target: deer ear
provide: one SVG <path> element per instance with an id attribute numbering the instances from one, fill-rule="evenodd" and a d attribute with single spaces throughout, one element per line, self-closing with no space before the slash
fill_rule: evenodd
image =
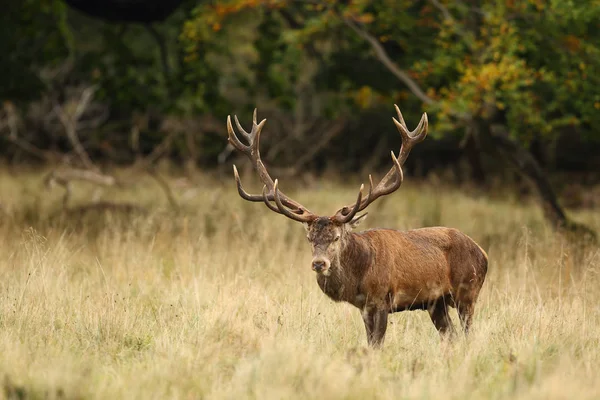
<path id="1" fill-rule="evenodd" d="M 367 213 L 362 214 L 362 215 L 354 217 L 348 224 L 352 229 L 356 228 L 359 225 L 366 219 L 368 213 Z"/>

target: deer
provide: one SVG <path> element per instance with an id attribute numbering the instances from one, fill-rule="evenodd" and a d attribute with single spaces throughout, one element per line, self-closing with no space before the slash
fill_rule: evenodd
<path id="1" fill-rule="evenodd" d="M 364 183 L 360 188 L 355 202 L 340 208 L 331 216 L 319 216 L 288 196 L 280 189 L 278 179 L 273 180 L 261 159 L 259 149 L 260 136 L 267 119 L 257 123 L 257 111 L 254 109 L 252 130 L 246 132 L 234 114 L 235 125 L 248 144 L 244 144 L 235 133 L 229 115 L 227 119 L 228 141 L 234 148 L 248 157 L 263 184 L 262 194 L 250 194 L 244 190 L 236 165 L 233 170 L 238 193 L 244 200 L 264 203 L 270 210 L 303 224 L 312 250 L 311 268 L 315 273 L 318 286 L 333 302 L 346 302 L 359 309 L 365 326 L 368 346 L 379 349 L 383 344 L 387 328 L 388 315 L 396 312 L 414 310 L 426 310 L 442 339 L 454 336 L 455 332 L 449 313 L 449 307 L 456 308 L 465 337 L 471 328 L 475 305 L 486 276 L 488 264 L 488 255 L 473 239 L 456 229 L 445 227 L 427 227 L 403 231 L 381 227 L 354 233 L 355 228 L 366 219 L 367 213 L 358 214 L 379 198 L 392 194 L 402 185 L 404 178 L 402 167 L 414 145 L 424 140 L 428 129 L 428 118 L 425 112 L 416 129 L 410 132 L 399 109 L 395 104 L 397 118 L 392 118 L 402 140 L 399 156 L 391 152 L 393 166 L 375 186 L 369 174 L 369 190 L 364 194 Z"/>

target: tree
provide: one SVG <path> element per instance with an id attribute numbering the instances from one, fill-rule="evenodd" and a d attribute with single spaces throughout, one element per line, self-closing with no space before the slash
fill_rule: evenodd
<path id="1" fill-rule="evenodd" d="M 435 122 L 432 130 L 436 135 L 461 134 L 471 149 L 491 152 L 512 165 L 533 184 L 539 194 L 546 218 L 555 227 L 572 227 L 540 165 L 527 148 L 534 139 L 542 139 L 546 144 L 555 141 L 562 127 L 579 130 L 593 140 L 600 128 L 600 98 L 597 92 L 600 76 L 587 72 L 600 69 L 600 32 L 595 28 L 600 12 L 599 3 L 530 0 L 523 2 L 504 0 L 464 2 L 424 1 L 366 1 L 336 2 L 324 0 L 304 1 L 236 0 L 214 7 L 213 26 L 220 28 L 232 16 L 258 9 L 275 13 L 292 23 L 282 33 L 288 41 L 312 50 L 325 60 L 320 74 L 332 79 L 319 81 L 321 89 L 345 94 L 355 107 L 373 107 L 377 102 L 404 99 L 402 108 L 414 112 L 427 109 Z M 364 59 L 377 59 L 386 72 Z M 325 50 L 318 43 L 334 43 L 335 48 Z M 390 85 L 390 78 L 396 78 L 399 83 Z M 406 98 L 406 89 L 413 95 Z"/>

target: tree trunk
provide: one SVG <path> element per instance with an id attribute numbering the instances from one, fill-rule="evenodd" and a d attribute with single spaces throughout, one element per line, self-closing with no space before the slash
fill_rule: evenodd
<path id="1" fill-rule="evenodd" d="M 471 178 L 476 184 L 481 186 L 485 184 L 486 178 L 485 171 L 482 163 L 481 156 L 481 152 L 478 144 L 476 138 L 476 133 L 472 131 L 471 132 L 467 132 L 467 136 L 464 141 L 463 150 L 469 164 L 471 174 Z"/>
<path id="2" fill-rule="evenodd" d="M 554 229 L 561 231 L 567 231 L 592 242 L 597 242 L 597 233 L 585 225 L 574 222 L 569 220 L 543 170 L 533 155 L 519 144 L 513 140 L 504 132 L 496 133 L 490 131 L 489 139 L 491 143 L 501 154 L 505 159 L 516 167 L 521 175 L 528 179 L 535 187 L 539 195 L 545 219 L 549 222 Z"/>
<path id="3" fill-rule="evenodd" d="M 500 134 L 491 134 L 490 137 L 492 145 L 500 152 L 503 157 L 516 167 L 521 174 L 527 178 L 535 187 L 540 197 L 545 218 L 556 228 L 566 227 L 568 223 L 566 214 L 560 205 L 557 197 L 553 189 L 544 172 L 537 161 L 529 152 L 507 136 Z"/>

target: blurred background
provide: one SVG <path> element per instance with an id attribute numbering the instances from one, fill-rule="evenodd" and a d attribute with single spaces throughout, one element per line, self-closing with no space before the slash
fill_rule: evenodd
<path id="1" fill-rule="evenodd" d="M 317 180 L 386 171 L 390 166 L 389 149 L 399 150 L 400 137 L 391 120 L 397 103 L 412 130 L 426 111 L 430 120 L 429 139 L 416 147 L 405 165 L 406 175 L 448 185 L 473 188 L 491 196 L 506 191 L 537 198 L 547 221 L 556 226 L 569 226 L 565 208 L 591 208 L 600 204 L 600 89 L 600 1 L 523 0 L 469 1 L 433 0 L 407 1 L 249 0 L 214 1 L 188 0 L 24 0 L 7 3 L 0 17 L 0 80 L 2 157 L 9 166 L 60 166 L 46 180 L 67 186 L 72 179 L 86 180 L 102 186 L 116 182 L 108 172 L 114 166 L 153 170 L 162 162 L 189 176 L 197 172 L 226 173 L 229 180 L 232 161 L 243 167 L 245 159 L 227 147 L 225 121 L 228 114 L 237 114 L 243 126 L 250 128 L 252 110 L 257 106 L 259 119 L 268 118 L 261 145 L 263 158 L 276 176 L 307 185 Z"/>
<path id="2" fill-rule="evenodd" d="M 600 387 L 600 241 L 600 5 L 600 0 L 227 0 L 8 0 L 0 10 L 0 338 L 0 399 L 239 399 L 472 399 L 599 399 Z M 443 347 L 426 311 L 393 315 L 382 352 L 367 352 L 362 317 L 349 305 L 331 303 L 316 283 L 303 227 L 237 195 L 231 165 L 236 164 L 247 192 L 260 193 L 261 186 L 247 158 L 227 145 L 226 116 L 236 114 L 245 130 L 250 130 L 253 110 L 268 120 L 261 136 L 261 157 L 285 194 L 323 216 L 355 200 L 360 183 L 377 182 L 391 167 L 390 149 L 398 153 L 402 139 L 392 121 L 397 103 L 411 131 L 427 111 L 430 136 L 414 148 L 404 166 L 406 178 L 400 191 L 371 204 L 364 228 L 385 227 L 403 230 L 431 226 L 455 227 L 474 239 L 489 254 L 490 266 L 477 306 L 474 330 L 469 338 Z"/>

